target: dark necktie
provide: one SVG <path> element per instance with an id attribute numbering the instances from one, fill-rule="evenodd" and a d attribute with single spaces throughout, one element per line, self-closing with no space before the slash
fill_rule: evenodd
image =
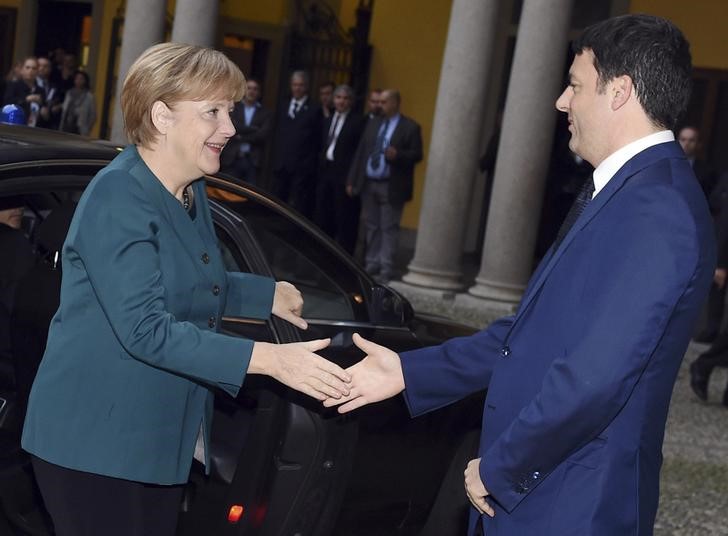
<path id="1" fill-rule="evenodd" d="M 558 248 L 562 241 L 581 214 L 592 198 L 595 189 L 593 177 L 589 176 L 585 181 L 561 226 L 558 232 L 553 248 L 554 252 Z"/>
<path id="2" fill-rule="evenodd" d="M 372 169 L 376 170 L 379 169 L 382 163 L 382 159 L 385 148 L 386 136 L 389 121 L 386 119 L 383 124 L 379 131 L 375 144 L 375 149 L 371 156 L 371 163 Z"/>
<path id="3" fill-rule="evenodd" d="M 289 114 L 288 114 L 290 118 L 295 118 L 299 110 L 301 105 L 300 101 L 296 101 L 296 99 L 292 100 L 291 106 L 289 110 Z"/>
<path id="4" fill-rule="evenodd" d="M 340 119 L 340 115 L 337 111 L 334 116 L 330 130 L 328 135 L 327 144 L 327 149 L 332 143 L 336 137 L 336 130 L 338 126 L 338 123 Z"/>

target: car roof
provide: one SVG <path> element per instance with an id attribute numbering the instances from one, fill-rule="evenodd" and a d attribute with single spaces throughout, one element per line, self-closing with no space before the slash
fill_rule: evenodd
<path id="1" fill-rule="evenodd" d="M 35 162 L 45 160 L 63 160 L 86 159 L 111 160 L 124 147 L 102 140 L 95 140 L 76 135 L 48 129 L 30 127 L 19 125 L 0 124 L 0 166 L 7 164 L 15 164 L 23 162 Z"/>

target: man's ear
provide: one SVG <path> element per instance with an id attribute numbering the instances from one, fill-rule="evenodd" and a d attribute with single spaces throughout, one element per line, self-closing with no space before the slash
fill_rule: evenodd
<path id="1" fill-rule="evenodd" d="M 167 105 L 163 102 L 158 100 L 153 103 L 151 110 L 151 116 L 152 122 L 155 127 L 162 135 L 166 135 L 168 129 L 172 121 L 172 116 L 171 111 Z"/>
<path id="2" fill-rule="evenodd" d="M 630 77 L 625 75 L 614 78 L 610 84 L 610 90 L 612 95 L 611 108 L 614 112 L 615 111 L 622 107 L 630 98 L 634 89 L 632 81 Z"/>

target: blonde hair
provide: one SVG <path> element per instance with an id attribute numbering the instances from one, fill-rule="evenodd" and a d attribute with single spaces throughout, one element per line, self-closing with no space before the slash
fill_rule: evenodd
<path id="1" fill-rule="evenodd" d="M 243 98 L 245 91 L 245 79 L 239 68 L 221 52 L 210 48 L 177 43 L 161 43 L 153 46 L 144 51 L 131 66 L 124 81 L 120 100 L 125 132 L 130 142 L 147 147 L 155 138 L 158 132 L 152 121 L 151 114 L 152 105 L 158 100 L 170 107 L 181 100 L 201 100 L 222 98 L 236 102 Z"/>

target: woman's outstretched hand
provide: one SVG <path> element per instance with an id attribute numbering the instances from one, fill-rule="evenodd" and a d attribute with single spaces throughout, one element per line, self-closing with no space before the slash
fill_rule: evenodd
<path id="1" fill-rule="evenodd" d="M 248 373 L 267 375 L 286 385 L 321 401 L 328 399 L 338 399 L 349 394 L 350 390 L 349 383 L 351 376 L 346 370 L 314 353 L 327 347 L 330 343 L 330 339 L 320 339 L 311 341 L 283 344 L 276 344 L 261 342 L 255 342 L 249 366 Z"/>

